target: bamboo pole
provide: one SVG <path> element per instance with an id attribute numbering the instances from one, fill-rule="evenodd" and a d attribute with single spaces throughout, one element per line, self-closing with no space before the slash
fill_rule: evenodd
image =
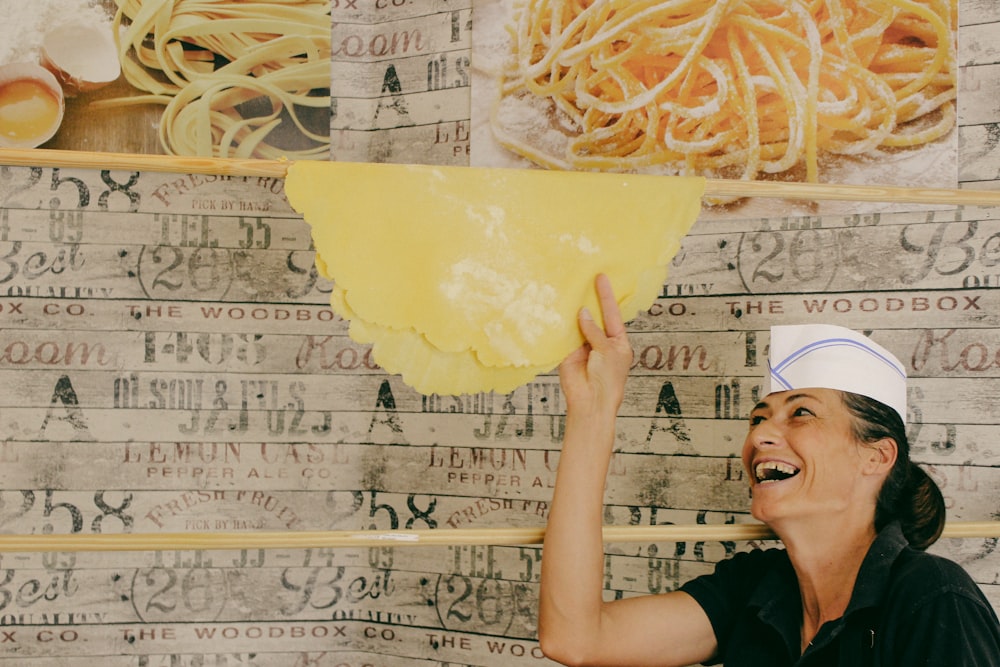
<path id="1" fill-rule="evenodd" d="M 293 162 L 286 160 L 243 159 L 114 153 L 44 149 L 0 149 L 0 165 L 42 167 L 46 166 L 157 172 L 284 178 Z M 705 197 L 754 197 L 809 201 L 829 200 L 929 204 L 1000 206 L 1000 191 L 938 188 L 918 188 L 762 181 L 748 181 L 725 179 L 707 179 Z"/>
<path id="2" fill-rule="evenodd" d="M 292 162 L 287 160 L 273 160 L 196 157 L 148 154 L 110 153 L 47 149 L 18 149 L 0 148 L 0 164 L 12 166 L 47 167 L 73 167 L 89 169 L 130 170 L 173 173 L 284 178 Z"/>
<path id="3" fill-rule="evenodd" d="M 275 531 L 200 533 L 69 534 L 63 535 L 0 535 L 0 553 L 27 552 L 75 552 L 274 549 L 393 547 L 472 545 L 510 546 L 542 544 L 545 528 L 437 529 L 394 531 Z M 716 525 L 608 526 L 603 529 L 604 543 L 707 541 L 745 541 L 776 538 L 767 526 L 760 524 L 726 524 Z M 1000 522 L 981 521 L 977 522 L 949 522 L 941 535 L 945 538 L 1000 538 Z"/>

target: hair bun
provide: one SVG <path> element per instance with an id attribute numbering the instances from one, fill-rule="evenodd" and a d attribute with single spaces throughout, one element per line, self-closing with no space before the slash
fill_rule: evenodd
<path id="1" fill-rule="evenodd" d="M 898 499 L 896 516 L 900 522 L 904 535 L 912 548 L 924 551 L 939 538 L 945 526 L 945 505 L 943 495 L 934 480 L 919 466 L 911 461 L 907 473 L 907 477 Z"/>

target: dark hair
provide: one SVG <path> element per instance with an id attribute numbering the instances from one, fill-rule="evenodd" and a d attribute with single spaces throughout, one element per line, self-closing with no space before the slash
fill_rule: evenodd
<path id="1" fill-rule="evenodd" d="M 893 521 L 899 520 L 905 537 L 913 548 L 925 550 L 940 537 L 945 521 L 945 505 L 940 489 L 924 470 L 910 460 L 909 445 L 902 418 L 895 410 L 874 399 L 848 392 L 842 392 L 844 402 L 853 419 L 852 427 L 856 438 L 863 443 L 873 443 L 887 437 L 896 442 L 898 452 L 896 461 L 878 495 L 875 516 L 875 527 L 877 531 Z"/>

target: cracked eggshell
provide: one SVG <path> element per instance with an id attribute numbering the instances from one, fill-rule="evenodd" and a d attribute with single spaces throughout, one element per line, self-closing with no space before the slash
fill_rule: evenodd
<path id="1" fill-rule="evenodd" d="M 47 32 L 43 39 L 41 51 L 41 64 L 55 75 L 68 97 L 96 90 L 113 82 L 120 76 L 121 67 L 110 26 L 106 28 L 72 23 L 66 23 Z"/>
<path id="2" fill-rule="evenodd" d="M 0 147 L 11 148 L 35 148 L 45 143 L 53 137 L 61 125 L 65 109 L 65 102 L 63 90 L 56 78 L 46 69 L 34 63 L 13 63 L 0 66 Z M 38 95 L 39 90 L 47 93 L 52 99 L 45 99 L 44 95 Z"/>

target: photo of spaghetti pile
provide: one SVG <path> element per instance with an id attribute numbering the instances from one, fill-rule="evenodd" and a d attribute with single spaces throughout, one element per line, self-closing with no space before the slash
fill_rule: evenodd
<path id="1" fill-rule="evenodd" d="M 498 144 L 542 167 L 556 169 L 632 171 L 747 179 L 822 181 L 828 161 L 912 150 L 952 136 L 955 125 L 957 0 L 514 0 L 508 39 L 510 48 L 498 77 L 499 94 L 490 114 L 490 128 Z M 545 120 L 541 129 L 527 120 L 531 116 Z"/>
<path id="2" fill-rule="evenodd" d="M 248 158 L 329 159 L 330 9 L 327 0 L 116 0 L 118 6 L 113 25 L 123 76 L 138 94 L 97 101 L 90 108 L 103 109 L 137 105 L 162 105 L 163 113 L 157 129 L 164 152 L 181 155 Z"/>

